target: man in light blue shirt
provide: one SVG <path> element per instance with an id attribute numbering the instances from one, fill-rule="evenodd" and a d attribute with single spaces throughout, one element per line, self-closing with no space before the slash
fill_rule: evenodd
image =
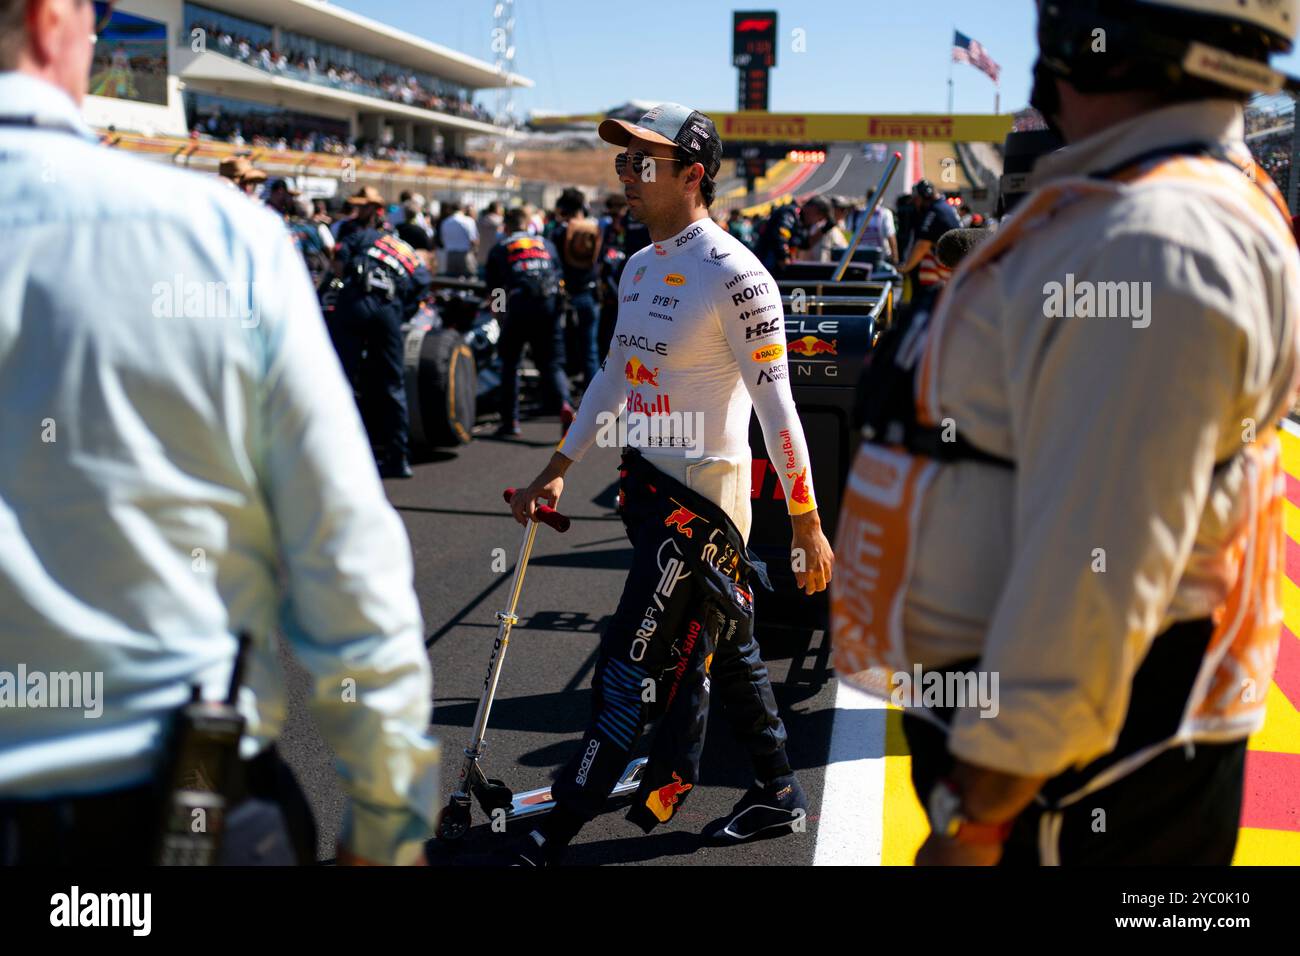
<path id="1" fill-rule="evenodd" d="M 437 745 L 428 735 L 433 685 L 404 527 L 385 497 L 358 415 L 326 333 L 306 270 L 276 216 L 217 181 L 101 148 L 78 114 L 90 69 L 94 9 L 89 0 L 0 0 L 0 431 L 0 855 L 31 855 L 14 821 L 42 805 L 111 806 L 120 794 L 137 794 L 157 772 L 170 717 L 198 683 L 208 700 L 220 699 L 230 679 L 238 632 L 258 639 L 238 703 L 248 723 L 240 750 L 247 763 L 263 759 L 282 728 L 286 708 L 272 635 L 282 632 L 311 678 L 310 713 L 335 754 L 348 805 L 338 847 L 341 862 L 418 862 L 437 807 Z M 85 675 L 86 700 L 60 706 L 47 691 L 65 674 Z"/>

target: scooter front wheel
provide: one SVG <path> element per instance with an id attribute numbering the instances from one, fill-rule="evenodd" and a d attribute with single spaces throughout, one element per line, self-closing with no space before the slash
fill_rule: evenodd
<path id="1" fill-rule="evenodd" d="M 450 842 L 458 841 L 468 832 L 471 822 L 471 813 L 470 804 L 467 799 L 463 800 L 452 797 L 440 816 L 436 834 L 439 840 Z"/>

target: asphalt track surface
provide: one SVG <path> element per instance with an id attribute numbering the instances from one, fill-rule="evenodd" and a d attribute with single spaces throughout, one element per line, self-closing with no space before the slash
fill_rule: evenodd
<path id="1" fill-rule="evenodd" d="M 590 684 L 601 627 L 616 606 L 632 554 L 614 507 L 618 451 L 596 448 L 569 472 L 560 509 L 574 520 L 567 535 L 539 527 L 489 727 L 485 772 L 519 791 L 545 786 L 577 749 L 592 706 Z M 497 626 L 493 615 L 505 608 L 523 529 L 511 519 L 500 496 L 504 487 L 525 485 L 545 464 L 560 434 L 554 416 L 524 422 L 522 439 L 498 440 L 484 436 L 436 461 L 416 466 L 414 479 L 384 484 L 408 531 L 435 684 L 434 727 L 443 747 L 442 791 L 451 791 L 473 720 Z M 805 832 L 739 847 L 706 847 L 697 833 L 708 822 L 728 811 L 753 779 L 748 757 L 729 732 L 719 706 L 712 710 L 700 781 L 673 819 L 647 836 L 624 818 L 625 808 L 610 810 L 582 831 L 565 864 L 811 865 L 836 701 L 824 633 L 763 629 L 758 635 L 790 737 L 789 756 L 810 800 Z M 306 676 L 288 661 L 289 720 L 279 746 L 307 794 L 317 818 L 319 859 L 333 859 L 343 804 L 331 754 L 305 713 Z M 474 827 L 457 846 L 430 845 L 430 862 L 435 865 L 481 865 L 525 824 L 521 822 L 499 835 L 475 804 Z M 761 600 L 799 601 L 800 594 L 758 595 Z"/>

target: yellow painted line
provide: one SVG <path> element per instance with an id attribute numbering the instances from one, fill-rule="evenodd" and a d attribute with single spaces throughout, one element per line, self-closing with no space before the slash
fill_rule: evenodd
<path id="1" fill-rule="evenodd" d="M 910 772 L 911 761 L 902 727 L 902 711 L 891 705 L 886 718 L 885 753 L 885 778 L 884 811 L 881 864 L 887 866 L 911 866 L 920 847 L 929 834 L 928 820 L 913 788 Z"/>
<path id="2" fill-rule="evenodd" d="M 1263 727 L 1249 738 L 1248 749 L 1254 751 L 1300 754 L 1300 715 L 1279 688 L 1271 683 L 1266 696 L 1266 718 Z"/>
<path id="3" fill-rule="evenodd" d="M 1288 500 L 1284 500 L 1283 504 L 1284 516 L 1284 526 L 1287 537 L 1300 542 L 1300 508 Z"/>
<path id="4" fill-rule="evenodd" d="M 1237 866 L 1300 866 L 1300 832 L 1242 828 L 1239 833 L 1238 842 L 1232 865 Z"/>
<path id="5" fill-rule="evenodd" d="M 912 786 L 910 774 L 911 761 L 902 730 L 901 711 L 891 706 L 887 717 L 886 732 L 886 764 L 882 850 L 882 865 L 912 865 L 917 851 L 929 832 L 926 816 Z M 1269 685 L 1266 701 L 1266 719 L 1263 727 L 1249 739 L 1248 746 L 1251 751 L 1300 754 L 1300 713 L 1274 683 Z M 1287 865 L 1300 867 L 1300 832 L 1242 828 L 1233 862 L 1237 866 Z M 1286 626 L 1296 635 L 1300 635 L 1300 586 L 1283 575 L 1282 604 Z M 1284 429 L 1281 433 L 1283 467 L 1288 474 L 1300 477 L 1300 436 Z M 1285 532 L 1290 539 L 1300 541 L 1300 508 L 1288 501 L 1284 503 Z M 1284 634 L 1282 640 L 1297 639 Z"/>
<path id="6" fill-rule="evenodd" d="M 1280 430 L 1282 449 L 1282 462 L 1284 470 L 1288 475 L 1300 476 L 1300 438 L 1284 427 Z"/>
<path id="7" fill-rule="evenodd" d="M 911 762 L 902 728 L 902 712 L 891 705 L 886 720 L 885 761 L 886 765 L 883 807 L 881 864 L 887 866 L 910 866 L 929 832 L 926 815 L 915 793 L 911 779 Z M 1300 715 L 1275 685 L 1269 685 L 1265 726 L 1249 739 L 1249 750 L 1300 754 Z M 1300 833 L 1242 828 L 1233 865 L 1300 865 Z"/>

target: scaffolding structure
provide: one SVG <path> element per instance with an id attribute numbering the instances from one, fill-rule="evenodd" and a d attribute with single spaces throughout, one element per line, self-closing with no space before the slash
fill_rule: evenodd
<path id="1" fill-rule="evenodd" d="M 494 138 L 493 147 L 494 161 L 493 174 L 501 183 L 503 189 L 512 190 L 517 186 L 513 173 L 514 155 L 512 132 L 519 126 L 515 110 L 515 103 L 512 77 L 516 52 L 514 38 L 515 21 L 514 0 L 495 0 L 493 8 L 492 50 L 495 55 L 494 65 L 504 82 L 498 93 L 496 123 L 502 130 L 502 134 Z"/>

